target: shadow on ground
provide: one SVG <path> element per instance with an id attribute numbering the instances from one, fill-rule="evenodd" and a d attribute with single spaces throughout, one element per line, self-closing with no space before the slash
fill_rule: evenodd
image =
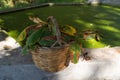
<path id="1" fill-rule="evenodd" d="M 0 53 L 0 65 L 12 65 L 25 64 L 33 64 L 32 58 L 30 54 L 24 55 L 21 54 L 21 50 L 22 50 L 20 46 L 19 48 L 18 48 L 11 50 L 1 50 Z"/>

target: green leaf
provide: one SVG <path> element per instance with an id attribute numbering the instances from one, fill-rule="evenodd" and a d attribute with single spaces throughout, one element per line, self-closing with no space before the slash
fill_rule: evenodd
<path id="1" fill-rule="evenodd" d="M 73 63 L 77 64 L 76 63 L 78 62 L 81 51 L 80 45 L 76 42 L 75 42 L 71 44 L 70 49 L 71 55 L 74 57 L 70 59 L 74 62 Z"/>
<path id="2" fill-rule="evenodd" d="M 26 45 L 30 47 L 31 46 L 33 45 L 41 39 L 43 35 L 46 28 L 45 27 L 44 25 L 43 27 L 42 27 L 38 30 L 34 31 L 28 38 L 26 44 Z"/>
<path id="3" fill-rule="evenodd" d="M 42 46 L 46 46 L 49 47 L 56 41 L 54 40 L 40 40 L 39 44 Z"/>
<path id="4" fill-rule="evenodd" d="M 77 54 L 80 54 L 76 52 L 74 54 L 74 63 L 76 64 L 78 62 L 78 58 Z"/>
<path id="5" fill-rule="evenodd" d="M 29 51 L 27 46 L 24 46 L 22 52 L 20 52 L 24 55 L 28 53 L 28 51 Z"/>

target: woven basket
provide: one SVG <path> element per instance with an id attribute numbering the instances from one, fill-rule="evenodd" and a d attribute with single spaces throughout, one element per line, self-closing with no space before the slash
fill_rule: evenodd
<path id="1" fill-rule="evenodd" d="M 65 68 L 69 65 L 69 56 L 68 51 L 69 47 L 67 44 L 66 46 L 58 47 L 49 48 L 47 47 L 38 47 L 33 51 L 31 51 L 33 60 L 36 66 L 41 69 L 48 72 L 57 72 Z"/>

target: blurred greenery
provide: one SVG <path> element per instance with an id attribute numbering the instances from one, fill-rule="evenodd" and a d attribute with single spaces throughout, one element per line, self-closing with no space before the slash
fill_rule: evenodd
<path id="1" fill-rule="evenodd" d="M 84 2 L 87 0 L 0 0 L 0 10 L 4 10 L 2 11 L 9 9 L 13 8 L 11 9 L 15 8 L 18 8 L 30 6 L 37 5 L 44 3 L 57 3 L 70 2 Z"/>
<path id="2" fill-rule="evenodd" d="M 120 7 L 116 6 L 105 5 L 97 6 L 89 6 L 86 5 L 82 6 L 56 6 L 50 7 L 38 8 L 24 11 L 20 12 L 6 14 L 4 15 L 0 15 L 0 27 L 1 25 L 3 29 L 7 30 L 10 35 L 15 38 L 16 38 L 21 31 L 26 27 L 34 23 L 28 19 L 28 16 L 33 15 L 33 16 L 37 16 L 43 20 L 46 20 L 47 17 L 52 15 L 53 16 L 55 17 L 60 25 L 64 25 L 67 24 L 76 27 L 79 32 L 80 36 L 82 34 L 81 31 L 88 29 L 93 29 L 98 30 L 102 38 L 101 42 L 97 42 L 97 46 L 95 47 L 102 47 L 106 45 L 115 46 L 120 46 L 120 21 L 119 15 L 120 17 Z M 89 43 L 94 43 L 94 41 L 90 42 Z M 87 43 L 89 42 L 85 42 Z M 87 47 L 89 47 L 88 45 Z"/>

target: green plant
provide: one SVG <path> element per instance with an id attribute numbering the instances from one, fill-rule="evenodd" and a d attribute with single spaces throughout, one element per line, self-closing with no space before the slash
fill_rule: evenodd
<path id="1" fill-rule="evenodd" d="M 56 20 L 53 16 L 48 17 L 46 22 L 41 20 L 37 17 L 31 17 L 30 15 L 29 19 L 38 24 L 29 26 L 23 30 L 19 36 L 18 37 L 17 41 L 22 45 L 23 49 L 22 53 L 24 54 L 28 53 L 29 50 L 33 50 L 39 45 L 41 47 L 53 47 L 62 46 L 66 44 L 69 44 L 69 51 L 71 59 L 71 60 L 73 63 L 77 63 L 80 55 L 82 52 L 82 41 L 85 40 L 83 41 L 87 40 L 94 39 L 99 41 L 100 39 L 100 38 L 97 31 L 89 30 L 83 31 L 82 33 L 83 37 L 79 37 L 78 32 L 77 34 L 77 29 L 69 25 L 65 25 L 65 26 L 58 25 L 57 21 Z"/>

